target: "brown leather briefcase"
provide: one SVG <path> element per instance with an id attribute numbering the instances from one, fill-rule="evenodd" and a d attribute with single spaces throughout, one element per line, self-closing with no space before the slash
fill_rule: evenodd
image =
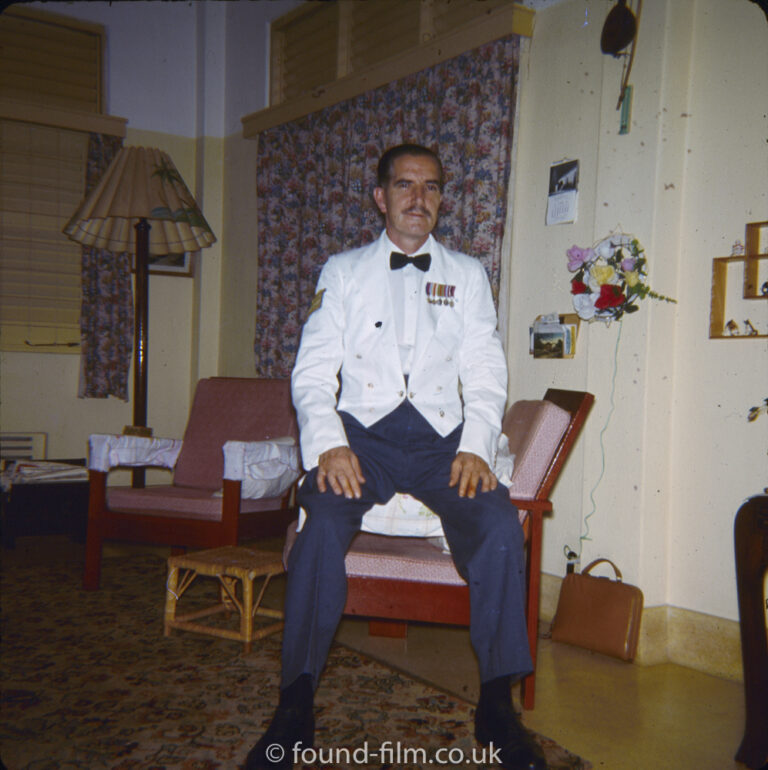
<path id="1" fill-rule="evenodd" d="M 552 630 L 552 640 L 582 647 L 631 662 L 636 656 L 643 605 L 643 595 L 640 588 L 622 583 L 622 574 L 616 565 L 608 559 L 601 558 L 593 561 L 580 573 L 567 574 L 562 584 Z M 601 562 L 608 562 L 615 570 L 616 580 L 605 577 L 596 577 L 589 574 L 591 569 Z"/>

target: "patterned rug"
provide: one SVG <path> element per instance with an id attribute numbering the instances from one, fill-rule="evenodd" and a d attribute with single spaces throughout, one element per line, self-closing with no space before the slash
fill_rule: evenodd
<path id="1" fill-rule="evenodd" d="M 170 638 L 163 637 L 162 612 L 164 603 L 165 561 L 152 553 L 105 559 L 100 592 L 81 591 L 81 565 L 73 564 L 4 568 L 2 578 L 2 697 L 0 716 L 0 755 L 7 770 L 159 770 L 169 768 L 184 770 L 236 769 L 268 723 L 278 695 L 280 634 L 256 642 L 252 653 L 244 655 L 240 643 L 178 631 Z M 366 768 L 421 768 L 431 763 L 472 768 L 487 766 L 472 737 L 473 705 L 336 644 L 316 696 L 317 717 L 316 750 L 301 758 L 306 766 Z M 539 737 L 552 769 L 592 767 L 545 737 Z M 203 579 L 196 581 L 185 601 L 211 602 L 216 596 L 215 580 Z"/>

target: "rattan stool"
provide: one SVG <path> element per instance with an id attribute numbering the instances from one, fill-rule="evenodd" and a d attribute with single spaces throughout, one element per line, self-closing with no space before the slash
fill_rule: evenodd
<path id="1" fill-rule="evenodd" d="M 284 572 L 281 554 L 259 551 L 236 546 L 225 546 L 218 548 L 169 557 L 164 624 L 164 634 L 169 637 L 175 628 L 244 642 L 244 652 L 250 652 L 252 642 L 281 629 L 284 623 L 279 622 L 259 627 L 254 631 L 254 617 L 258 615 L 273 618 L 283 618 L 283 611 L 260 607 L 267 586 L 271 578 Z M 181 615 L 176 614 L 177 603 L 198 575 L 216 577 L 220 584 L 221 603 Z M 223 612 L 232 612 L 236 610 L 240 616 L 240 631 L 194 622 L 198 619 Z M 264 577 L 258 596 L 254 599 L 254 579 Z M 238 593 L 237 584 L 240 580 L 243 589 Z"/>

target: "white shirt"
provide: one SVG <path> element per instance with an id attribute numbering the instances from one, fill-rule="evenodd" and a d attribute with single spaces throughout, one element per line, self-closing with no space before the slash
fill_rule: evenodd
<path id="1" fill-rule="evenodd" d="M 419 299 L 423 273 L 411 263 L 398 270 L 389 270 L 389 284 L 393 307 L 398 346 L 403 373 L 409 375 L 412 367 L 418 316 L 420 306 Z M 392 251 L 401 251 L 393 243 Z M 417 253 L 423 253 L 420 249 Z"/>

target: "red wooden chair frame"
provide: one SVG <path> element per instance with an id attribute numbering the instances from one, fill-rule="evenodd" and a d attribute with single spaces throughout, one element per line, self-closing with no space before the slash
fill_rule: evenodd
<path id="1" fill-rule="evenodd" d="M 385 624 L 372 621 L 371 631 L 382 635 L 403 636 L 405 623 L 394 624 L 390 621 L 415 621 L 468 626 L 470 621 L 469 590 L 467 586 L 374 577 L 348 576 L 348 595 L 344 613 L 386 620 Z M 524 524 L 526 540 L 527 631 L 535 670 L 522 681 L 522 699 L 524 709 L 533 709 L 535 700 L 535 671 L 538 631 L 543 515 L 553 509 L 549 495 L 577 439 L 594 401 L 594 396 L 587 392 L 553 389 L 548 389 L 544 398 L 567 411 L 571 418 L 533 499 L 511 499 L 519 509 L 529 512 Z"/>

